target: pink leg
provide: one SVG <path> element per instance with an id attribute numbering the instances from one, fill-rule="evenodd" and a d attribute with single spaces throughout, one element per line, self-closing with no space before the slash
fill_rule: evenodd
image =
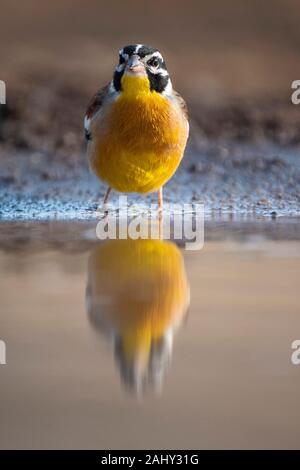
<path id="1" fill-rule="evenodd" d="M 162 186 L 158 191 L 158 208 L 160 212 L 163 210 L 163 195 Z"/>
<path id="2" fill-rule="evenodd" d="M 111 190 L 111 186 L 110 188 L 109 186 L 105 194 L 103 204 L 106 204 L 108 200 Z"/>

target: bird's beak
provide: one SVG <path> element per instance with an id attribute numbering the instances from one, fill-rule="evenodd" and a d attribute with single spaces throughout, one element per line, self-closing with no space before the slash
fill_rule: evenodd
<path id="1" fill-rule="evenodd" d="M 145 75 L 146 73 L 145 67 L 143 63 L 141 62 L 140 58 L 136 55 L 132 55 L 129 59 L 126 66 L 126 73 L 132 74 L 135 75 Z"/>

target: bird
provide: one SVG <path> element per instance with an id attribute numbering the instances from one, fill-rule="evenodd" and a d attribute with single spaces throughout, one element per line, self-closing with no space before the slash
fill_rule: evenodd
<path id="1" fill-rule="evenodd" d="M 187 105 L 179 93 L 174 90 L 163 56 L 156 48 L 147 45 L 136 44 L 123 47 L 119 52 L 119 61 L 115 69 L 112 80 L 95 94 L 88 105 L 84 120 L 85 135 L 87 142 L 87 151 L 90 168 L 94 171 L 98 178 L 108 184 L 103 203 L 106 206 L 111 189 L 124 193 L 145 193 L 157 192 L 159 212 L 163 210 L 163 186 L 173 175 L 179 166 L 185 150 L 189 132 L 189 127 Z"/>

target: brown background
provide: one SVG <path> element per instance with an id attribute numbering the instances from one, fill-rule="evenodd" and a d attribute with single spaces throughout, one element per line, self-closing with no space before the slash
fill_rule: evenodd
<path id="1" fill-rule="evenodd" d="M 20 81 L 29 75 L 47 76 L 53 80 L 69 80 L 81 86 L 83 90 L 90 91 L 110 78 L 117 58 L 118 48 L 129 43 L 149 43 L 160 49 L 165 56 L 176 86 L 191 99 L 218 105 L 233 97 L 265 99 L 269 97 L 279 99 L 289 97 L 291 80 L 299 78 L 300 18 L 300 0 L 210 0 L 200 1 L 194 0 L 128 1 L 64 0 L 47 1 L 27 0 L 22 2 L 15 0 L 1 0 L 0 34 L 1 78 L 9 81 Z"/>

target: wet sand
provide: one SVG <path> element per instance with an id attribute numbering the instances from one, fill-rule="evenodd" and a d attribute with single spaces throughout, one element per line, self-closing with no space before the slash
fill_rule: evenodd
<path id="1" fill-rule="evenodd" d="M 219 140 L 198 142 L 197 147 L 192 136 L 185 156 L 175 175 L 164 187 L 165 203 L 202 203 L 206 214 L 210 217 L 215 213 L 219 216 L 223 214 L 235 214 L 275 216 L 287 215 L 291 217 L 300 214 L 300 201 L 299 184 L 300 180 L 299 149 L 295 147 L 284 148 L 267 141 L 262 141 L 256 144 Z M 71 153 L 67 157 L 62 155 L 48 155 L 42 152 L 16 152 L 4 149 L 0 152 L 2 173 L 0 177 L 0 220 L 16 221 L 21 220 L 95 220 L 97 208 L 101 206 L 106 188 L 105 184 L 101 182 L 89 171 L 85 152 Z M 157 200 L 156 193 L 145 196 L 128 194 L 128 202 L 130 206 L 137 205 L 143 209 Z M 113 192 L 110 198 L 113 208 L 117 206 L 119 193 Z"/>
<path id="2" fill-rule="evenodd" d="M 269 221 L 277 230 L 264 229 L 254 219 L 246 231 L 231 221 L 229 225 L 236 230 L 227 230 L 229 221 L 208 224 L 204 250 L 189 253 L 170 242 L 155 241 L 153 245 L 132 241 L 98 243 L 84 224 L 63 224 L 58 231 L 34 224 L 28 229 L 32 243 L 23 244 L 20 227 L 6 225 L 7 233 L 14 234 L 13 250 L 9 249 L 8 237 L 2 237 L 0 257 L 0 281 L 1 338 L 7 342 L 7 365 L 0 367 L 0 448 L 131 448 L 298 448 L 300 366 L 291 364 L 291 343 L 300 335 L 299 296 L 300 243 L 296 222 L 292 232 L 288 221 L 280 228 L 279 220 Z M 136 263 L 129 262 L 132 255 Z"/>

